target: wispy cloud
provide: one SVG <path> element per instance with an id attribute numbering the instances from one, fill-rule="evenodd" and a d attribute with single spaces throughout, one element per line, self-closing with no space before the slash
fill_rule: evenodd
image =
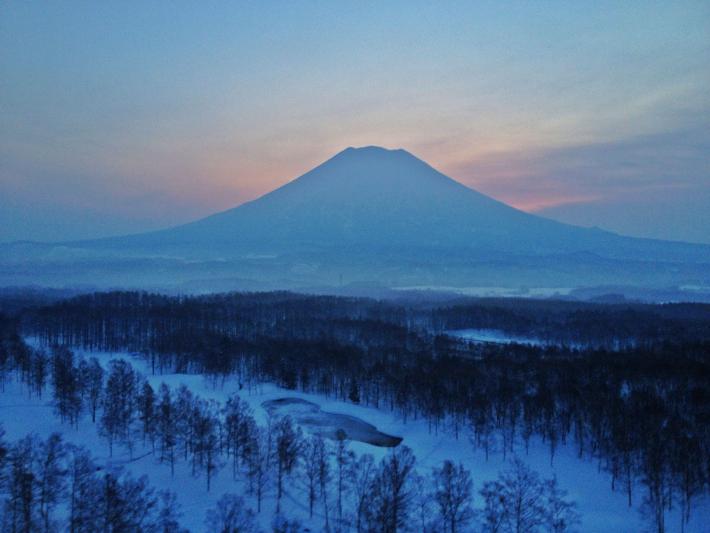
<path id="1" fill-rule="evenodd" d="M 702 242 L 710 242 L 710 121 L 699 115 L 694 126 L 669 132 L 638 136 L 612 142 L 601 142 L 527 151 L 494 153 L 462 165 L 453 171 L 469 185 L 519 208 L 570 223 L 588 226 L 596 226 L 630 235 Z"/>
<path id="2" fill-rule="evenodd" d="M 452 170 L 464 183 L 518 207 L 529 210 L 537 210 L 561 204 L 580 203 L 618 198 L 623 195 L 644 195 L 655 190 L 710 188 L 710 128 L 699 126 L 670 132 L 636 136 L 628 139 L 610 142 L 599 142 L 554 148 L 507 152 L 491 153 Z"/>

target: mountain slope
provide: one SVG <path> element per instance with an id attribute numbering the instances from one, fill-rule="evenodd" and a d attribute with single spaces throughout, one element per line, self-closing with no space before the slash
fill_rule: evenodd
<path id="1" fill-rule="evenodd" d="M 52 279 L 93 280 L 100 278 L 102 283 L 151 285 L 157 282 L 178 283 L 195 280 L 236 278 L 270 288 L 363 281 L 394 285 L 415 285 L 578 286 L 611 283 L 642 285 L 710 285 L 710 246 L 629 238 L 600 230 L 568 225 L 519 211 L 454 181 L 405 151 L 369 147 L 346 149 L 304 175 L 251 202 L 188 224 L 145 234 L 40 247 L 25 245 L 5 250 L 5 268 L 0 258 L 0 279 L 32 279 L 25 271 L 41 276 L 50 271 Z"/>
<path id="2" fill-rule="evenodd" d="M 187 254 L 190 250 L 219 249 L 220 253 L 254 251 L 271 251 L 275 253 L 302 248 L 382 247 L 405 248 L 452 248 L 496 252 L 536 254 L 592 252 L 613 257 L 697 260 L 710 259 L 709 247 L 627 238 L 597 229 L 575 227 L 519 211 L 467 187 L 444 175 L 404 150 L 388 150 L 377 147 L 347 149 L 300 177 L 254 201 L 183 226 L 138 236 L 102 240 L 93 244 L 122 247 L 140 246 L 155 247 L 170 246 Z"/>

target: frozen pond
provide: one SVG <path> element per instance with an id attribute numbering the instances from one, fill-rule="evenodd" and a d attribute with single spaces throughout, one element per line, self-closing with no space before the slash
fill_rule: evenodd
<path id="1" fill-rule="evenodd" d="M 263 402 L 262 406 L 271 414 L 282 416 L 290 415 L 296 423 L 311 433 L 334 439 L 338 430 L 344 431 L 347 439 L 362 442 L 381 447 L 395 447 L 402 442 L 402 438 L 382 433 L 373 425 L 353 416 L 343 414 L 326 412 L 321 410 L 320 406 L 312 402 L 298 398 L 280 398 Z"/>

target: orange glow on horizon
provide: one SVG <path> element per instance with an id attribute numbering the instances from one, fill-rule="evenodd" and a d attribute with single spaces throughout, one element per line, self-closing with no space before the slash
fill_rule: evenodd
<path id="1" fill-rule="evenodd" d="M 600 196 L 567 196 L 536 198 L 522 198 L 498 199 L 518 209 L 526 212 L 535 213 L 542 211 L 549 208 L 558 207 L 564 205 L 589 203 L 600 199 Z"/>

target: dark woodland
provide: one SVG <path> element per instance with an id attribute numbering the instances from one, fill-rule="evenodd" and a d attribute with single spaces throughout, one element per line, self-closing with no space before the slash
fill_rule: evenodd
<path id="1" fill-rule="evenodd" d="M 88 413 L 110 445 L 132 446 L 137 437 L 151 443 L 157 458 L 169 468 L 177 461 L 190 461 L 195 475 L 203 475 L 206 491 L 217 468 L 230 467 L 234 476 L 247 475 L 260 505 L 265 484 L 272 483 L 280 503 L 283 479 L 296 473 L 309 481 L 311 509 L 322 508 L 329 531 L 343 521 L 343 502 L 323 495 L 348 491 L 359 531 L 398 531 L 417 518 L 417 498 L 410 479 L 416 459 L 404 445 L 380 465 L 367 465 L 367 457 L 353 458 L 335 444 L 303 436 L 287 417 L 260 428 L 236 395 L 222 410 L 185 390 L 153 389 L 126 362 L 116 361 L 105 371 L 94 361 L 77 360 L 71 348 L 131 352 L 146 360 L 153 372 L 205 373 L 216 382 L 235 375 L 244 389 L 269 380 L 282 386 L 391 410 L 403 417 L 427 419 L 431 431 L 449 431 L 483 449 L 523 455 L 532 437 L 540 437 L 548 444 L 551 463 L 561 443 L 573 443 L 581 457 L 597 462 L 608 474 L 611 488 L 625 493 L 630 505 L 641 502 L 653 530 L 664 532 L 664 512 L 677 505 L 686 521 L 696 498 L 710 491 L 710 306 L 697 304 L 646 305 L 487 299 L 402 299 L 385 301 L 275 293 L 179 297 L 133 292 L 112 292 L 43 301 L 33 296 L 24 307 L 15 295 L 10 303 L 3 300 L 0 382 L 16 374 L 38 394 L 52 394 L 57 415 L 68 424 L 76 424 L 81 413 Z M 568 531 L 575 524 L 574 509 L 554 484 L 517 463 L 513 469 L 479 490 L 486 507 L 475 512 L 484 531 Z M 16 470 L 57 446 L 56 460 L 90 469 L 84 453 L 55 442 L 28 439 L 0 447 L 3 469 L 2 490 L 11 509 L 12 531 L 34 531 L 53 514 L 45 501 L 28 512 Z M 447 531 L 465 531 L 474 518 L 469 472 L 448 461 L 429 479 L 441 526 Z M 92 470 L 95 497 L 104 499 L 113 490 L 147 501 L 146 523 L 177 522 L 169 494 L 157 495 L 141 480 Z M 542 345 L 475 343 L 448 335 L 446 331 L 471 328 L 494 329 L 544 340 Z M 513 494 L 523 486 L 536 486 L 529 508 L 539 510 L 531 517 L 514 517 L 499 505 L 503 494 Z M 206 519 L 217 528 L 227 519 L 254 520 L 236 495 L 219 502 Z M 66 497 L 74 489 L 65 467 L 61 493 Z M 38 338 L 45 349 L 33 349 L 22 340 L 26 335 Z M 514 521 L 530 519 L 531 529 L 518 529 Z M 343 468 L 328 470 L 332 453 Z M 285 519 L 273 529 L 296 527 Z"/>

